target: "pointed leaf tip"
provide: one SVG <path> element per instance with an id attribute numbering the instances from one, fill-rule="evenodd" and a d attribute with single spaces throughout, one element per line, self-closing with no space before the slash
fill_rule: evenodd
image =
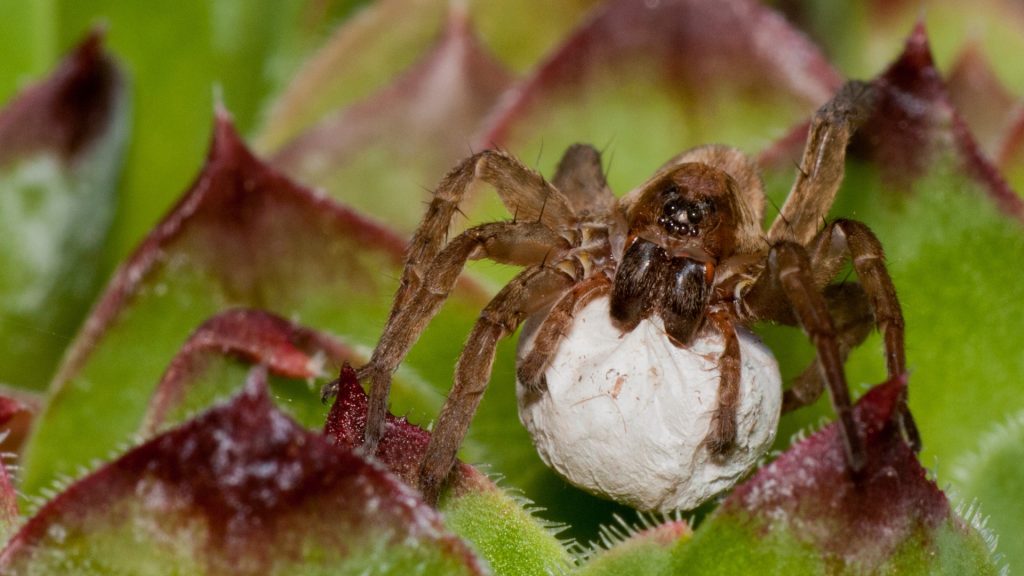
<path id="1" fill-rule="evenodd" d="M 114 62 L 103 50 L 103 32 L 94 29 L 60 64 L 55 72 L 45 80 L 24 90 L 0 112 L 0 165 L 41 150 L 55 150 L 66 160 L 73 159 L 107 129 L 123 89 L 123 77 Z"/>
<path id="2" fill-rule="evenodd" d="M 909 190 L 913 184 L 943 162 L 953 160 L 963 172 L 975 181 L 989 198 L 1006 214 L 1024 222 L 1024 201 L 1011 188 L 994 164 L 985 156 L 963 118 L 953 104 L 945 81 L 935 65 L 923 22 L 918 22 L 906 40 L 903 52 L 884 72 L 872 81 L 880 95 L 872 113 L 851 142 L 851 155 L 869 160 L 879 169 L 884 179 L 897 189 Z"/>
<path id="3" fill-rule="evenodd" d="M 896 409 L 906 388 L 906 379 L 897 378 L 873 388 L 858 401 L 854 414 L 862 435 L 867 457 L 864 468 L 856 478 L 850 473 L 838 427 L 834 423 L 795 446 L 734 491 L 722 509 L 726 511 L 740 508 L 765 518 L 785 517 L 792 524 L 803 522 L 818 523 L 828 530 L 810 532 L 819 536 L 827 534 L 823 547 L 855 555 L 858 549 L 896 544 L 919 526 L 933 526 L 949 516 L 948 501 L 918 462 L 914 454 L 901 435 Z M 855 528 L 860 532 L 856 537 L 846 536 L 842 530 Z"/>
<path id="4" fill-rule="evenodd" d="M 138 447 L 74 484 L 44 507 L 12 539 L 0 558 L 0 570 L 15 573 L 79 570 L 87 566 L 104 574 L 128 571 L 142 561 L 189 572 L 204 568 L 209 573 L 264 574 L 269 567 L 299 569 L 331 567 L 358 571 L 358 566 L 393 565 L 395 574 L 423 565 L 438 573 L 483 574 L 483 570 L 468 547 L 444 530 L 440 517 L 397 480 L 350 451 L 336 448 L 276 410 L 267 392 L 266 368 L 253 368 L 243 390 L 232 400 Z"/>
<path id="5" fill-rule="evenodd" d="M 337 382 L 337 396 L 329 414 L 325 427 L 325 435 L 338 445 L 353 449 L 358 448 L 362 443 L 367 421 L 368 399 L 356 377 L 356 372 L 346 363 L 341 370 Z M 386 430 L 379 443 L 375 457 L 391 471 L 413 487 L 417 484 L 419 467 L 430 440 L 430 433 L 410 423 L 404 418 L 399 418 L 389 413 L 386 417 Z M 473 468 L 459 461 L 453 484 L 456 493 L 469 487 L 468 481 L 478 488 L 485 487 L 494 488 L 493 484 Z"/>

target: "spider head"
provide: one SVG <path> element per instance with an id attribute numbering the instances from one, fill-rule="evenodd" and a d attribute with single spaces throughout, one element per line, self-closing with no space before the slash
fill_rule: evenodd
<path id="1" fill-rule="evenodd" d="M 686 256 L 701 260 L 719 260 L 734 253 L 736 245 L 736 183 L 727 173 L 707 164 L 694 162 L 677 165 L 647 185 L 628 213 L 630 236 L 644 239 L 659 245 L 671 256 Z"/>

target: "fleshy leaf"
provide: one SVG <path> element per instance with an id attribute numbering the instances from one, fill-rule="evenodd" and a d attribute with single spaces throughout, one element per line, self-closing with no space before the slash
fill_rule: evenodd
<path id="1" fill-rule="evenodd" d="M 364 99 L 388 86 L 393 79 L 419 59 L 435 41 L 452 11 L 471 14 L 470 19 L 484 29 L 484 41 L 502 60 L 518 70 L 531 65 L 581 18 L 589 7 L 598 4 L 600 0 L 571 0 L 555 3 L 544 0 L 492 0 L 454 3 L 447 0 L 380 0 L 369 5 L 338 29 L 307 62 L 271 107 L 257 146 L 263 150 L 276 150 L 335 112 Z"/>
<path id="2" fill-rule="evenodd" d="M 553 533 L 552 529 L 523 509 L 522 505 L 497 488 L 487 477 L 468 465 L 458 461 L 449 486 L 442 495 L 439 508 L 444 515 L 448 527 L 471 543 L 488 562 L 497 575 L 519 574 L 526 575 L 555 573 L 566 568 L 570 562 L 568 555 Z M 429 433 L 403 419 L 387 414 L 387 429 L 381 439 L 375 457 L 391 471 L 412 485 L 416 484 L 418 468 L 430 439 Z M 330 412 L 324 433 L 338 445 L 353 449 L 360 446 L 366 426 L 367 398 L 350 367 L 344 366 L 339 377 L 338 396 Z"/>
<path id="3" fill-rule="evenodd" d="M 981 526 L 990 528 L 1000 537 L 997 552 L 1001 553 L 1012 571 L 1024 566 L 1024 547 L 1019 536 L 1024 533 L 1024 501 L 1021 497 L 1021 484 L 1024 479 L 1024 410 L 1013 415 L 981 435 L 973 452 L 960 458 L 954 465 L 953 474 L 962 496 L 969 498 L 970 505 L 964 514 L 969 519 L 978 521 Z"/>
<path id="4" fill-rule="evenodd" d="M 140 432 L 143 437 L 149 437 L 161 429 L 184 420 L 188 414 L 210 405 L 214 399 L 233 395 L 238 381 L 223 373 L 234 358 L 246 364 L 262 364 L 273 374 L 294 381 L 289 385 L 274 388 L 274 397 L 290 416 L 310 427 L 320 427 L 327 412 L 315 391 L 305 385 L 296 386 L 294 380 L 305 380 L 312 385 L 313 379 L 325 377 L 325 370 L 340 366 L 343 361 L 366 360 L 358 354 L 335 339 L 260 310 L 235 309 L 217 315 L 203 323 L 189 338 L 167 368 L 151 400 Z"/>
<path id="5" fill-rule="evenodd" d="M 0 254 L 0 382 L 37 389 L 45 386 L 67 343 L 66 336 L 75 332 L 99 286 L 99 257 L 104 247 L 117 202 L 115 193 L 126 136 L 128 111 L 123 77 L 111 58 L 104 53 L 100 33 L 94 33 L 71 52 L 49 78 L 24 90 L 0 112 Z"/>
<path id="6" fill-rule="evenodd" d="M 328 118 L 289 142 L 273 155 L 270 163 L 301 182 L 326 189 L 333 196 L 364 212 L 374 214 L 400 230 L 410 231 L 420 222 L 424 202 L 430 198 L 429 189 L 459 160 L 469 153 L 468 145 L 484 116 L 511 83 L 511 76 L 482 46 L 473 31 L 464 10 L 456 8 L 451 14 L 441 38 L 413 67 L 384 89 Z"/>
<path id="7" fill-rule="evenodd" d="M 856 480 L 847 467 L 842 439 L 835 423 L 796 445 L 735 490 L 695 534 L 692 540 L 678 548 L 675 560 L 676 573 L 722 574 L 757 573 L 842 574 L 997 574 L 999 570 L 983 537 L 952 512 L 947 499 L 921 466 L 901 435 L 893 413 L 906 382 L 898 379 L 871 389 L 858 403 L 854 412 L 866 447 L 866 463 Z"/>
<path id="8" fill-rule="evenodd" d="M 505 146 L 528 160 L 539 157 L 542 171 L 549 174 L 562 151 L 577 140 L 612 149 L 605 162 L 615 153 L 609 176 L 614 189 L 623 192 L 640 183 L 665 161 L 687 147 L 721 141 L 753 152 L 795 121 L 806 117 L 838 87 L 842 80 L 817 49 L 778 14 L 752 1 L 670 0 L 650 3 L 619 0 L 605 3 L 526 79 L 495 113 L 481 143 Z"/>
<path id="9" fill-rule="evenodd" d="M 255 368 L 243 392 L 233 400 L 151 440 L 72 485 L 44 507 L 10 541 L 0 557 L 0 571 L 7 573 L 104 573 L 215 574 L 269 574 L 358 573 L 368 569 L 390 574 L 484 574 L 469 548 L 443 529 L 441 518 L 398 481 L 352 452 L 339 449 L 277 411 L 267 393 L 265 371 Z"/>
<path id="10" fill-rule="evenodd" d="M 1016 99 L 1002 83 L 977 45 L 972 43 L 968 45 L 955 61 L 947 76 L 947 82 L 951 104 L 961 114 L 987 156 L 991 157 L 995 153 L 1005 137 L 1009 119 L 1014 108 Z"/>
<path id="11" fill-rule="evenodd" d="M 591 556 L 578 573 L 581 576 L 667 576 L 671 574 L 673 550 L 692 537 L 692 531 L 685 521 L 674 520 L 650 527 L 625 537 L 622 533 L 630 534 L 635 528 L 626 525 L 616 530 L 608 528 L 601 541 L 608 547 Z"/>
<path id="12" fill-rule="evenodd" d="M 967 125 L 952 103 L 944 82 L 934 64 L 924 25 L 918 24 L 911 33 L 903 53 L 875 82 L 882 93 L 875 112 L 860 131 L 860 141 L 869 159 L 874 161 L 897 186 L 905 186 L 926 174 L 930 168 L 943 161 L 954 160 L 958 162 L 956 168 L 977 180 L 995 203 L 1008 214 L 1024 221 L 1024 203 L 1008 185 L 991 162 L 983 155 Z"/>
<path id="13" fill-rule="evenodd" d="M 944 81 L 934 65 L 922 25 L 913 30 L 903 54 L 875 83 L 883 91 L 875 115 L 862 129 L 850 152 L 846 180 L 831 214 L 856 218 L 870 225 L 885 247 L 888 265 L 906 317 L 908 370 L 915 375 L 908 394 L 924 441 L 923 462 L 939 462 L 939 474 L 949 474 L 949 465 L 975 450 L 977 432 L 1023 409 L 1024 403 L 1015 391 L 1021 371 L 1018 347 L 1019 327 L 1024 324 L 1024 289 L 1011 262 L 1024 261 L 1024 209 L 1020 198 L 980 150 L 968 127 L 951 103 Z M 884 369 L 876 338 L 855 350 L 846 369 L 853 384 L 879 379 Z M 767 340 L 780 359 L 784 373 L 795 375 L 811 358 L 795 361 L 807 347 L 805 337 L 796 334 L 797 344 L 773 334 Z M 781 438 L 832 413 L 824 401 L 815 409 L 802 410 L 785 420 Z M 784 192 L 776 169 L 770 170 L 777 203 Z M 958 496 L 970 501 L 976 496 L 957 485 Z M 787 187 L 792 178 L 791 161 L 782 182 Z M 1020 547 L 1017 541 L 1002 539 L 1002 547 Z"/>
<path id="14" fill-rule="evenodd" d="M 851 77 L 869 77 L 885 66 L 904 41 L 907 30 L 919 21 L 926 25 L 934 42 L 936 62 L 941 70 L 950 71 L 965 46 L 973 43 L 992 65 L 996 73 L 1014 92 L 1021 93 L 1024 88 L 1024 73 L 1008 55 L 1024 51 L 1024 21 L 1019 3 L 1012 0 L 979 0 L 966 9 L 964 4 L 955 0 L 929 0 L 924 3 L 914 0 L 887 0 L 864 2 L 822 2 L 818 0 L 789 0 L 773 2 L 825 49 L 834 63 Z"/>
<path id="15" fill-rule="evenodd" d="M 310 0 L 287 0 L 279 2 L 209 2 L 202 0 L 183 0 L 156 15 L 151 4 L 116 0 L 44 0 L 52 3 L 57 27 L 56 46 L 64 46 L 99 21 L 107 25 L 109 43 L 132 80 L 135 117 L 120 192 L 122 199 L 106 265 L 108 272 L 137 245 L 190 181 L 203 158 L 215 102 L 222 102 L 234 112 L 240 131 L 249 131 L 260 114 L 275 80 L 270 61 L 281 38 L 292 34 L 296 4 Z"/>
<path id="16" fill-rule="evenodd" d="M 166 366 L 193 329 L 216 312 L 240 306 L 257 306 L 295 320 L 311 319 L 349 345 L 371 346 L 377 339 L 399 272 L 404 243 L 386 229 L 290 181 L 263 165 L 245 148 L 225 117 L 219 118 L 210 156 L 194 186 L 118 271 L 71 350 L 53 386 L 51 398 L 27 447 L 21 487 L 31 494 L 61 474 L 68 474 L 95 458 L 102 458 L 137 431 L 150 397 Z M 425 336 L 426 345 L 412 355 L 407 365 L 434 382 L 448 382 L 453 362 L 441 362 L 438 358 L 455 358 L 460 343 L 436 331 Z M 441 396 L 410 371 L 395 395 L 397 406 L 422 412 L 435 410 Z M 453 326 L 468 327 L 481 305 L 474 289 L 465 282 L 443 316 Z M 74 443 L 76 451 L 64 449 Z"/>

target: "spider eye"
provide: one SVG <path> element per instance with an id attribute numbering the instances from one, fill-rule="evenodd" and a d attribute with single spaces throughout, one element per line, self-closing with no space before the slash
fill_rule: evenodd
<path id="1" fill-rule="evenodd" d="M 704 215 L 703 211 L 701 207 L 695 204 L 689 204 L 686 208 L 687 219 L 690 223 L 695 225 L 700 223 Z"/>
<path id="2" fill-rule="evenodd" d="M 697 227 L 702 220 L 706 213 L 705 207 L 700 203 L 677 198 L 669 201 L 664 205 L 662 213 L 658 220 L 659 224 L 668 232 L 675 235 L 696 236 L 698 231 Z"/>

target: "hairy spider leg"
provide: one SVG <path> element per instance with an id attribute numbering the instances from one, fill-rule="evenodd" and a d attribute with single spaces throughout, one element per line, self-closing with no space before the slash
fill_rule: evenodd
<path id="1" fill-rule="evenodd" d="M 863 288 L 859 282 L 843 282 L 824 286 L 823 292 L 838 335 L 840 358 L 845 363 L 852 350 L 862 344 L 875 327 L 875 319 Z M 821 395 L 824 385 L 819 367 L 815 358 L 795 379 L 791 387 L 784 392 L 782 412 L 787 413 L 815 402 Z M 815 256 L 812 253 L 812 263 Z"/>
<path id="2" fill-rule="evenodd" d="M 513 332 L 526 317 L 548 305 L 571 288 L 576 279 L 566 271 L 557 267 L 543 265 L 525 269 L 505 286 L 483 310 L 471 333 L 456 365 L 454 383 L 435 424 L 419 473 L 419 487 L 426 502 L 435 504 L 445 480 L 454 465 L 457 453 L 489 381 L 498 341 Z"/>
<path id="3" fill-rule="evenodd" d="M 499 262 L 525 266 L 536 265 L 549 256 L 553 247 L 565 246 L 568 242 L 552 231 L 560 224 L 575 220 L 572 211 L 564 197 L 538 174 L 502 151 L 488 150 L 476 154 L 465 160 L 445 176 L 435 192 L 424 219 L 411 240 L 402 277 L 383 334 L 368 363 L 360 372 L 360 377 L 370 379 L 370 392 L 364 446 L 367 452 L 374 453 L 384 429 L 391 375 L 449 294 L 468 258 L 490 258 Z M 492 185 L 505 205 L 522 216 L 519 222 L 486 224 L 469 230 L 445 244 L 451 222 L 469 188 L 478 180 Z M 543 247 L 542 255 L 535 249 L 539 241 Z"/>
<path id="4" fill-rule="evenodd" d="M 768 231 L 768 240 L 770 245 L 782 240 L 794 241 L 802 245 L 808 245 L 820 229 L 833 203 L 844 176 L 846 149 L 852 134 L 866 120 L 876 98 L 877 90 L 869 84 L 857 81 L 850 81 L 843 86 L 835 97 L 816 112 L 811 122 L 803 155 L 795 182 L 780 212 Z"/>
<path id="5" fill-rule="evenodd" d="M 419 289 L 400 306 L 396 307 L 386 323 L 383 333 L 366 366 L 360 369 L 358 377 L 370 379 L 370 390 L 367 426 L 364 438 L 364 447 L 368 453 L 374 453 L 385 423 L 391 376 L 451 292 L 467 260 L 485 257 L 503 263 L 525 266 L 534 265 L 543 261 L 552 252 L 552 246 L 568 249 L 568 242 L 539 222 L 499 223 L 486 224 L 469 229 L 452 240 L 437 256 L 426 271 Z"/>
<path id="6" fill-rule="evenodd" d="M 883 336 L 888 378 L 901 377 L 906 371 L 905 342 L 905 325 L 901 308 L 894 285 L 886 267 L 883 247 L 872 231 L 864 224 L 854 220 L 840 219 L 835 221 L 819 233 L 812 246 L 812 268 L 816 273 L 816 282 L 822 286 L 835 276 L 846 262 L 851 262 L 866 297 L 850 301 L 868 305 L 868 315 L 862 314 L 857 316 L 870 318 Z M 900 420 L 907 440 L 915 450 L 919 450 L 921 443 L 917 429 L 904 397 L 901 403 Z M 800 391 L 801 396 L 806 397 L 806 391 Z"/>
<path id="7" fill-rule="evenodd" d="M 544 372 L 571 326 L 576 313 L 597 298 L 609 294 L 612 286 L 609 278 L 602 273 L 585 279 L 564 295 L 555 303 L 542 323 L 537 329 L 531 348 L 517 367 L 517 380 L 532 393 L 542 393 L 547 387 Z"/>
<path id="8" fill-rule="evenodd" d="M 768 276 L 762 276 L 759 282 L 775 280 L 790 304 L 799 324 L 811 340 L 817 351 L 817 363 L 823 379 L 828 385 L 834 409 L 837 415 L 848 461 L 851 469 L 856 472 L 863 468 L 865 452 L 853 418 L 853 412 L 839 348 L 839 338 L 823 294 L 815 284 L 809 257 L 803 246 L 792 242 L 781 242 L 772 246 L 768 259 Z"/>
<path id="9" fill-rule="evenodd" d="M 736 419 L 736 412 L 739 399 L 739 388 L 741 380 L 741 356 L 738 338 L 732 316 L 725 307 L 711 309 L 707 317 L 711 323 L 723 336 L 724 348 L 718 359 L 719 381 L 717 404 L 712 420 L 711 432 L 705 442 L 711 454 L 719 456 L 727 454 L 734 446 L 737 434 Z"/>

